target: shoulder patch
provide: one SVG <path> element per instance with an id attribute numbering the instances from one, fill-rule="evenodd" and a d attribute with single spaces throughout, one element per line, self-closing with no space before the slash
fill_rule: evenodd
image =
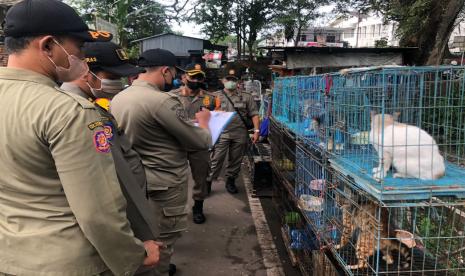
<path id="1" fill-rule="evenodd" d="M 71 92 L 69 92 L 60 88 L 61 87 L 56 86 L 55 89 L 62 93 L 67 95 L 75 100 L 82 108 L 87 109 L 95 109 L 95 107 L 93 103 L 86 99 L 78 95 Z"/>
<path id="2" fill-rule="evenodd" d="M 104 130 L 100 130 L 102 131 L 96 131 L 93 136 L 93 140 L 96 151 L 102 153 L 106 153 L 110 152 L 110 145 L 107 134 L 106 134 Z"/>
<path id="3" fill-rule="evenodd" d="M 184 121 L 188 121 L 188 115 L 185 109 L 181 103 L 180 103 L 173 106 L 172 106 L 171 110 L 176 112 L 176 116 L 180 119 Z"/>
<path id="4" fill-rule="evenodd" d="M 91 130 L 93 130 L 98 127 L 103 127 L 106 125 L 101 121 L 96 121 L 94 122 L 93 122 L 89 124 L 88 123 L 88 128 Z"/>

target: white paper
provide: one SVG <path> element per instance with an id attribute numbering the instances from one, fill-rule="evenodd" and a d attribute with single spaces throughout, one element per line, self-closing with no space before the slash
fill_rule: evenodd
<path id="1" fill-rule="evenodd" d="M 230 122 L 236 112 L 225 112 L 211 111 L 211 116 L 209 124 L 209 128 L 211 133 L 212 139 L 212 145 L 215 145 L 221 134 L 226 127 Z"/>

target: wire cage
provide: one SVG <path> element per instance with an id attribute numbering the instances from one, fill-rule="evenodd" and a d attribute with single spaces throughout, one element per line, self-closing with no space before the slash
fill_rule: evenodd
<path id="1" fill-rule="evenodd" d="M 320 251 L 315 250 L 314 252 L 313 250 L 313 275 L 318 276 L 341 276 L 346 275 L 339 268 L 335 266 L 333 261 L 326 255 L 324 250 L 320 250 Z"/>
<path id="2" fill-rule="evenodd" d="M 285 183 L 293 187 L 295 183 L 295 151 L 296 145 L 295 136 L 284 128 L 282 125 L 273 118 L 270 118 L 270 130 L 269 141 L 271 150 L 271 154 L 272 166 L 278 174 L 282 175 L 286 182 Z"/>
<path id="3" fill-rule="evenodd" d="M 281 218 L 281 233 L 284 244 L 287 250 L 293 266 L 298 266 L 303 275 L 313 275 L 313 265 L 312 252 L 315 250 L 319 250 L 320 246 L 318 239 L 311 229 L 295 204 L 295 199 L 282 185 L 279 175 L 273 174 L 274 199 L 275 207 Z"/>
<path id="4" fill-rule="evenodd" d="M 428 200 L 381 202 L 361 189 L 345 176 L 335 173 L 333 190 L 327 193 L 327 200 L 334 203 L 337 213 L 326 212 L 326 220 L 337 232 L 330 243 L 335 256 L 349 275 L 465 275 L 465 209 L 463 200 L 453 197 L 433 197 Z"/>
<path id="5" fill-rule="evenodd" d="M 312 76 L 299 76 L 282 78 L 278 78 L 275 83 L 275 87 L 273 93 L 273 115 L 279 122 L 283 124 L 286 129 L 293 133 L 301 140 L 307 140 L 318 145 L 321 138 L 318 127 L 318 122 L 324 119 L 324 102 L 326 82 L 326 77 L 319 75 Z"/>
<path id="6" fill-rule="evenodd" d="M 295 111 L 292 110 L 298 106 L 297 97 L 297 83 L 295 77 L 288 77 L 284 78 L 275 78 L 274 85 L 272 97 L 272 114 L 276 121 L 284 125 L 296 123 Z"/>
<path id="7" fill-rule="evenodd" d="M 296 149 L 296 182 L 294 192 L 298 207 L 300 208 L 312 229 L 320 238 L 327 232 L 325 228 L 323 211 L 330 211 L 330 206 L 327 205 L 325 201 L 325 193 L 330 179 L 330 175 L 327 166 L 327 161 L 323 151 L 315 149 L 311 147 L 307 147 L 306 144 L 298 143 Z"/>
<path id="8" fill-rule="evenodd" d="M 411 199 L 426 199 L 432 196 L 442 196 L 453 195 L 465 198 L 465 117 L 462 112 L 465 108 L 465 67 L 395 67 L 363 71 L 359 69 L 354 72 L 347 71 L 342 75 L 336 76 L 325 102 L 326 118 L 324 125 L 328 152 L 331 154 L 330 163 L 338 170 L 354 178 L 358 184 L 380 200 Z"/>

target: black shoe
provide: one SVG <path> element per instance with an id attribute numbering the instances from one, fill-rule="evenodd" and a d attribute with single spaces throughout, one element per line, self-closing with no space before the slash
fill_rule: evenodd
<path id="1" fill-rule="evenodd" d="M 229 193 L 233 194 L 237 194 L 238 192 L 238 190 L 235 184 L 235 179 L 233 178 L 228 178 L 226 182 L 226 189 Z"/>
<path id="2" fill-rule="evenodd" d="M 176 270 L 176 265 L 174 264 L 169 264 L 169 276 L 173 276 L 176 272 L 177 268 Z"/>
<path id="3" fill-rule="evenodd" d="M 193 213 L 193 222 L 197 224 L 203 224 L 206 220 L 206 219 L 203 213 L 203 201 L 195 200 L 195 202 L 193 208 L 192 207 Z"/>
<path id="4" fill-rule="evenodd" d="M 211 193 L 212 186 L 212 182 L 211 181 L 207 181 L 207 192 L 209 196 Z"/>

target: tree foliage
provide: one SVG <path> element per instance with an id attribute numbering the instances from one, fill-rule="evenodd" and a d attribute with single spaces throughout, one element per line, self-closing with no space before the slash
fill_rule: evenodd
<path id="1" fill-rule="evenodd" d="M 246 44 L 251 58 L 253 53 L 253 49 L 260 32 L 267 24 L 270 20 L 274 12 L 276 5 L 276 1 L 262 0 L 197 0 L 193 17 L 195 22 L 203 26 L 202 30 L 209 38 L 215 41 L 221 40 L 230 35 L 236 36 L 237 40 L 236 42 L 239 54 Z"/>
<path id="2" fill-rule="evenodd" d="M 169 31 L 168 19 L 166 8 L 157 2 L 152 0 L 69 0 L 69 3 L 76 8 L 86 21 L 91 22 L 94 20 L 94 14 L 108 21 L 117 25 L 118 31 L 122 46 L 127 46 L 129 41 Z"/>
<path id="3" fill-rule="evenodd" d="M 330 2 L 327 0 L 279 0 L 276 11 L 276 15 L 274 21 L 283 32 L 286 40 L 294 39 L 294 46 L 297 46 L 301 32 L 311 24 L 314 20 L 320 16 L 317 10 L 318 6 L 326 5 Z"/>
<path id="4" fill-rule="evenodd" d="M 449 54 L 448 47 L 448 42 L 457 20 L 463 16 L 465 0 L 336 0 L 338 10 L 355 11 L 363 13 L 367 13 L 371 11 L 377 11 L 384 15 L 386 20 L 391 20 L 398 23 L 398 28 L 397 35 L 400 37 L 400 46 L 419 47 L 418 53 L 414 58 L 415 63 L 433 65 L 441 63 L 444 57 Z"/>

